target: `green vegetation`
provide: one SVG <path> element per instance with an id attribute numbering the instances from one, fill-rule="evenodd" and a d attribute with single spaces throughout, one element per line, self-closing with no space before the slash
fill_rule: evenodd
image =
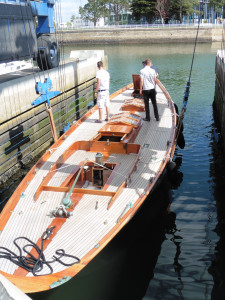
<path id="1" fill-rule="evenodd" d="M 172 19 L 176 20 L 182 23 L 183 17 L 187 17 L 193 14 L 193 13 L 197 14 L 201 13 L 202 14 L 199 10 L 199 0 L 116 0 L 112 1 L 104 0 L 88 0 L 88 3 L 84 7 L 80 7 L 79 12 L 83 20 L 87 20 L 93 22 L 95 27 L 99 19 L 111 16 L 113 14 L 116 26 L 120 24 L 121 15 L 128 11 L 132 12 L 132 18 L 139 22 L 142 19 L 149 23 L 153 23 L 155 19 L 160 19 L 162 23 L 168 23 Z M 225 10 L 225 0 L 209 0 L 208 7 L 211 8 L 220 13 Z M 71 16 L 71 22 L 74 18 L 74 16 Z"/>
<path id="2" fill-rule="evenodd" d="M 113 13 L 115 16 L 117 26 L 119 22 L 119 16 L 125 9 L 129 9 L 130 5 L 130 0 L 116 0 L 112 1 L 102 0 L 88 0 L 88 3 L 83 6 L 85 7 L 80 7 L 79 10 L 80 15 L 83 20 L 88 20 L 94 23 L 94 27 L 101 18 L 108 17 L 109 17 L 110 13 Z"/>
<path id="3" fill-rule="evenodd" d="M 141 19 L 141 17 L 145 17 L 148 23 L 151 23 L 153 18 L 155 15 L 155 10 L 156 0 L 132 0 L 131 3 L 131 10 L 134 17 L 137 21 Z"/>
<path id="4" fill-rule="evenodd" d="M 172 15 L 174 15 L 176 19 L 180 21 L 182 24 L 182 20 L 183 16 L 188 16 L 194 13 L 199 12 L 193 8 L 198 7 L 199 0 L 176 0 L 174 1 L 172 7 L 171 5 Z"/>
<path id="5" fill-rule="evenodd" d="M 115 0 L 111 2 L 106 2 L 106 6 L 108 11 L 108 14 L 109 16 L 111 11 L 115 16 L 115 24 L 118 25 L 119 23 L 119 15 L 125 10 L 129 9 L 130 5 L 130 0 Z"/>
<path id="6" fill-rule="evenodd" d="M 146 17 L 146 19 L 150 24 L 155 17 L 160 17 L 162 23 L 167 23 L 173 17 L 178 20 L 182 23 L 183 16 L 188 16 L 195 12 L 199 12 L 194 9 L 194 7 L 198 7 L 198 0 L 143 0 L 132 0 L 131 9 L 132 13 L 136 20 L 138 20 L 142 17 Z"/>
<path id="7" fill-rule="evenodd" d="M 83 20 L 88 20 L 94 23 L 94 25 L 95 27 L 97 23 L 100 18 L 105 17 L 108 15 L 108 11 L 106 7 L 106 4 L 104 0 L 88 0 L 88 3 L 83 6 L 85 7 L 79 7 L 79 12 Z"/>
<path id="8" fill-rule="evenodd" d="M 225 0 L 210 0 L 210 1 L 209 5 L 215 9 L 219 12 L 225 11 Z"/>

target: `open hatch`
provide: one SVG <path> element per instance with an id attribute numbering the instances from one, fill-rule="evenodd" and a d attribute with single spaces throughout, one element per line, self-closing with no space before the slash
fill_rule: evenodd
<path id="1" fill-rule="evenodd" d="M 124 143 L 133 142 L 133 141 L 137 134 L 141 126 L 141 118 L 139 115 L 132 113 L 125 111 L 127 112 L 123 112 L 116 114 L 112 117 L 110 119 L 98 132 L 98 133 L 93 139 L 93 140 L 98 141 L 115 142 L 119 142 Z"/>

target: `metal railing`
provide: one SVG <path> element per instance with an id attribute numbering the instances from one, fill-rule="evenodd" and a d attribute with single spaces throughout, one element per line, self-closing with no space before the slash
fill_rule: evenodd
<path id="1" fill-rule="evenodd" d="M 126 29 L 136 29 L 145 28 L 149 29 L 154 28 L 160 28 L 164 29 L 169 28 L 194 28 L 198 26 L 198 22 L 195 23 L 191 22 L 193 23 L 171 24 L 136 24 L 116 25 L 112 25 L 96 26 L 96 27 L 92 25 L 82 26 L 77 26 L 57 27 L 57 30 L 65 31 L 82 30 L 98 30 L 119 29 L 123 30 Z M 210 23 L 202 23 L 201 22 L 200 27 L 209 28 L 216 28 L 224 26 L 222 25 L 224 24 L 216 23 L 218 24 Z"/>

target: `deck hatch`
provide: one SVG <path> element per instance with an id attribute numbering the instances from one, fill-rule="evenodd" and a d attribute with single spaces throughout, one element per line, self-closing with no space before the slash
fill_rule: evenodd
<path id="1" fill-rule="evenodd" d="M 110 118 L 110 120 L 98 131 L 98 135 L 96 136 L 95 136 L 94 140 L 102 141 L 115 142 L 122 142 L 124 143 L 129 142 L 131 137 L 134 136 L 136 131 L 140 128 L 141 122 L 141 117 L 138 115 L 133 113 L 127 112 L 122 112 L 117 114 Z"/>
<path id="2" fill-rule="evenodd" d="M 136 98 L 131 98 L 133 99 L 129 99 L 125 101 L 121 108 L 122 111 L 129 111 L 136 112 L 134 111 L 144 112 L 145 110 L 144 101 L 142 99 Z"/>
<path id="3" fill-rule="evenodd" d="M 134 127 L 138 127 L 138 126 L 140 122 L 141 118 L 140 116 L 133 113 L 127 112 L 123 112 L 119 113 L 110 118 L 110 121 L 109 119 L 108 124 L 128 125 L 130 125 Z"/>

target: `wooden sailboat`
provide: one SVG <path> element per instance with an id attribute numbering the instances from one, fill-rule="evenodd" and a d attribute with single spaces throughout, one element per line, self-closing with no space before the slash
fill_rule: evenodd
<path id="1" fill-rule="evenodd" d="M 105 123 L 94 123 L 98 116 L 98 111 L 96 106 L 89 111 L 52 145 L 28 173 L 9 200 L 0 216 L 1 221 L 0 226 L 0 273 L 26 293 L 38 292 L 53 288 L 65 282 L 74 276 L 88 264 L 131 219 L 157 184 L 165 169 L 167 164 L 173 157 L 176 145 L 176 113 L 173 102 L 161 82 L 157 83 L 157 100 L 160 118 L 159 123 L 152 117 L 150 122 L 146 122 L 141 119 L 145 116 L 143 100 L 137 97 L 135 92 L 138 88 L 134 77 L 134 83 L 123 88 L 110 96 L 111 101 L 110 110 L 113 116 Z M 22 263 L 27 264 L 27 269 L 22 268 Z M 40 247 L 35 249 L 34 244 Z"/>

